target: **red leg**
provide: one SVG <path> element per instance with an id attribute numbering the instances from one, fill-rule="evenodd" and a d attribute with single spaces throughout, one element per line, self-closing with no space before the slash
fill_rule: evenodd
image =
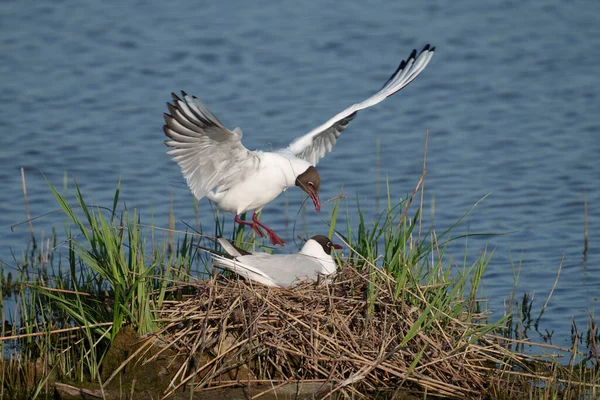
<path id="1" fill-rule="evenodd" d="M 260 222 L 257 218 L 257 214 L 255 213 L 254 212 L 252 219 L 254 223 L 263 228 L 266 230 L 272 244 L 275 245 L 279 245 L 284 246 L 285 242 L 285 241 L 275 234 L 275 232 Z"/>
<path id="2" fill-rule="evenodd" d="M 250 226 L 250 229 L 254 231 L 261 237 L 265 237 L 265 236 L 264 232 L 260 229 L 260 225 L 255 222 L 249 222 L 241 220 L 237 214 L 233 220 L 239 224 Z M 254 221 L 254 216 L 253 219 Z"/>

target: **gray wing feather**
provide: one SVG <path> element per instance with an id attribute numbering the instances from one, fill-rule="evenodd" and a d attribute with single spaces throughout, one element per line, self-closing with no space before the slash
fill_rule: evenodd
<path id="1" fill-rule="evenodd" d="M 406 61 L 402 61 L 394 73 L 377 93 L 362 102 L 352 105 L 326 122 L 290 143 L 288 149 L 295 155 L 314 165 L 327 153 L 331 151 L 337 140 L 343 131 L 360 110 L 370 107 L 382 101 L 386 98 L 396 93 L 413 81 L 425 68 L 433 56 L 435 48 L 427 44 L 419 54 L 414 49 Z"/>
<path id="2" fill-rule="evenodd" d="M 215 266 L 227 269 L 249 279 L 267 282 L 271 282 L 280 287 L 287 287 L 300 280 L 309 279 L 316 280 L 321 269 L 321 264 L 317 261 L 308 256 L 300 254 L 278 255 L 272 255 L 265 253 L 256 253 L 251 255 L 245 255 L 229 259 L 213 254 L 213 262 Z"/>
<path id="3" fill-rule="evenodd" d="M 242 264 L 260 271 L 271 278 L 276 284 L 282 287 L 287 287 L 299 279 L 309 279 L 316 280 L 319 272 L 321 271 L 321 264 L 317 261 L 308 256 L 300 254 L 278 255 L 272 255 L 259 253 L 235 258 Z"/>
<path id="4" fill-rule="evenodd" d="M 199 199 L 203 197 L 216 187 L 225 186 L 235 181 L 244 179 L 245 173 L 259 162 L 258 157 L 243 146 L 241 142 L 241 131 L 237 130 L 233 132 L 224 127 L 221 123 L 199 99 L 182 92 L 183 99 L 173 93 L 173 104 L 167 103 L 170 114 L 164 114 L 165 122 L 163 129 L 169 140 L 164 141 L 166 145 L 173 148 L 168 152 L 179 165 L 188 184 L 194 195 Z"/>

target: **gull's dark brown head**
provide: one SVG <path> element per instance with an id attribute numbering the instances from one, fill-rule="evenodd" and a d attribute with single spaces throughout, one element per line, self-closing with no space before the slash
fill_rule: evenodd
<path id="1" fill-rule="evenodd" d="M 325 253 L 329 255 L 331 254 L 331 248 L 340 249 L 342 248 L 342 246 L 337 244 L 333 244 L 329 238 L 323 235 L 316 235 L 310 239 L 314 240 L 319 243 L 322 247 Z"/>
<path id="2" fill-rule="evenodd" d="M 320 187 L 320 176 L 316 168 L 311 165 L 306 171 L 301 174 L 297 176 L 295 184 L 298 186 L 310 196 L 314 204 L 316 211 L 320 211 L 320 203 L 318 194 Z"/>

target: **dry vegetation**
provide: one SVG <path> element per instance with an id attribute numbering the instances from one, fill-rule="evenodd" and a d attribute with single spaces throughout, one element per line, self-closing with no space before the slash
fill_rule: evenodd
<path id="1" fill-rule="evenodd" d="M 261 393 L 267 393 L 284 383 L 301 382 L 323 382 L 319 397 L 339 393 L 358 395 L 390 393 L 400 389 L 454 398 L 479 398 L 501 380 L 503 368 L 520 366 L 527 357 L 509 352 L 490 335 L 481 331 L 472 314 L 468 321 L 462 314 L 454 319 L 432 306 L 425 287 L 396 294 L 395 281 L 383 270 L 357 270 L 347 264 L 332 285 L 303 284 L 291 290 L 270 288 L 247 281 L 214 279 L 196 283 L 197 294 L 181 301 L 166 302 L 161 314 L 167 326 L 156 335 L 162 340 L 148 340 L 135 351 L 146 364 L 167 353 L 180 366 L 171 373 L 168 394 L 192 384 L 196 392 L 232 386 L 262 387 Z M 368 288 L 369 283 L 376 285 L 374 301 L 369 301 Z"/>

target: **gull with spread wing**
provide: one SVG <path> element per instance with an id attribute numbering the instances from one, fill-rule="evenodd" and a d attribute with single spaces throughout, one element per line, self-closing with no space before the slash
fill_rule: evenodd
<path id="1" fill-rule="evenodd" d="M 323 235 L 315 235 L 306 242 L 298 253 L 286 254 L 252 253 L 239 249 L 223 238 L 216 239 L 227 253 L 220 253 L 201 247 L 207 252 L 211 253 L 214 266 L 231 271 L 247 279 L 272 287 L 289 287 L 306 280 L 317 281 L 320 275 L 328 276 L 336 272 L 336 264 L 331 254 L 332 248 L 341 249 L 340 245 L 332 243 L 330 239 Z"/>
<path id="2" fill-rule="evenodd" d="M 198 199 L 205 197 L 212 201 L 222 210 L 234 213 L 236 223 L 248 225 L 259 235 L 265 237 L 261 228 L 266 230 L 272 244 L 284 244 L 283 240 L 272 230 L 258 220 L 257 215 L 265 205 L 273 200 L 283 191 L 292 186 L 298 186 L 310 196 L 314 204 L 316 211 L 320 211 L 319 191 L 320 187 L 320 177 L 315 165 L 326 153 L 330 152 L 341 134 L 359 111 L 379 103 L 408 85 L 422 72 L 432 58 L 435 48 L 427 44 L 419 54 L 414 49 L 406 61 L 402 61 L 394 73 L 378 92 L 362 102 L 352 105 L 321 125 L 291 142 L 287 148 L 270 152 L 250 151 L 241 143 L 242 133 L 239 128 L 228 130 L 199 99 L 182 91 L 182 97 L 172 94 L 173 104 L 167 103 L 169 114 L 164 113 L 165 123 L 163 130 L 169 138 L 164 144 L 173 148 L 168 152 L 179 165 L 190 189 Z M 238 215 L 253 209 L 252 222 L 242 221 Z"/>

